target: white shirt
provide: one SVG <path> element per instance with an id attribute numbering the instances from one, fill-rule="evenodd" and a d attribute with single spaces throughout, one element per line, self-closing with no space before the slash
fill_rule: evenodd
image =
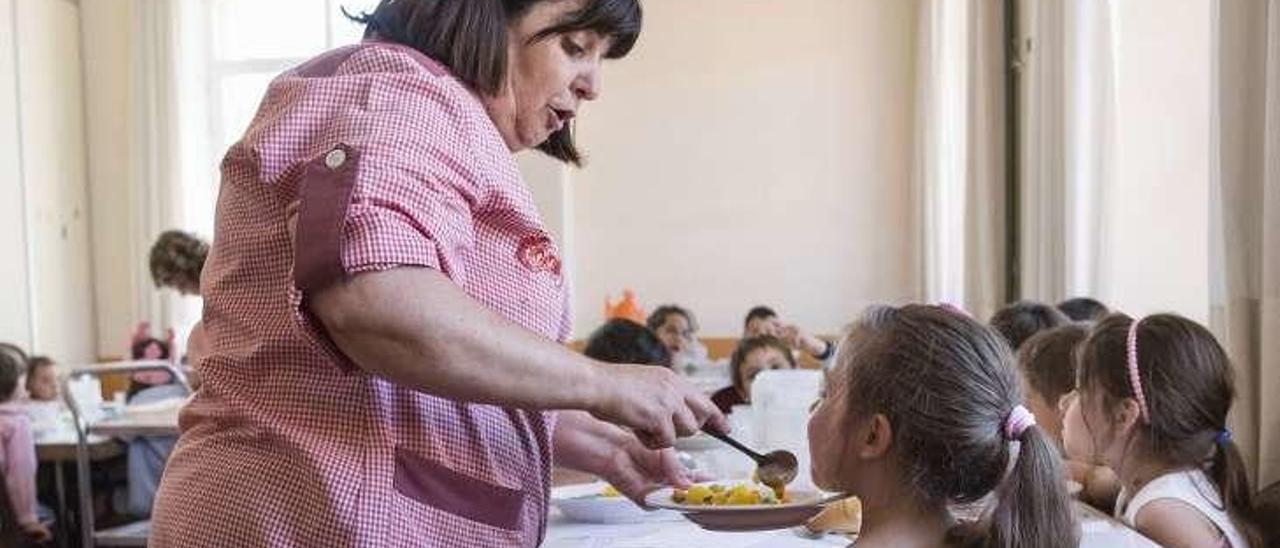
<path id="1" fill-rule="evenodd" d="M 1177 500 L 1194 508 L 1214 524 L 1233 548 L 1248 548 L 1248 544 L 1230 517 L 1223 505 L 1217 488 L 1209 478 L 1200 469 L 1190 469 L 1170 473 L 1160 476 L 1149 482 L 1131 497 L 1126 489 L 1122 488 L 1116 504 L 1116 518 L 1122 521 L 1129 526 L 1136 528 L 1136 516 L 1143 507 L 1153 501 L 1165 499 Z"/>

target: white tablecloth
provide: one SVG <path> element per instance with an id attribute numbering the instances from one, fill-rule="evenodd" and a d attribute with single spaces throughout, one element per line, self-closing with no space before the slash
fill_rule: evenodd
<path id="1" fill-rule="evenodd" d="M 606 525 L 575 523 L 566 520 L 556 509 L 551 512 L 545 548 L 733 548 L 810 548 L 834 546 L 847 546 L 850 542 L 840 537 L 831 536 L 815 540 L 801 537 L 789 530 L 748 533 L 720 533 L 706 531 L 685 520 L 667 520 L 659 516 L 655 520 L 636 524 Z M 1081 546 L 1093 548 L 1153 547 L 1157 546 L 1134 531 L 1082 504 L 1076 504 L 1081 517 L 1083 534 Z"/>

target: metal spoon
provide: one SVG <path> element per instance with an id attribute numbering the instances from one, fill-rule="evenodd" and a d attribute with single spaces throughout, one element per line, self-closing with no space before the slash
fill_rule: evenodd
<path id="1" fill-rule="evenodd" d="M 785 486 L 795 479 L 798 473 L 798 461 L 795 455 L 789 451 L 783 450 L 778 450 L 762 455 L 729 436 L 723 433 L 705 427 L 703 431 L 709 435 L 727 444 L 745 454 L 758 464 L 757 474 L 759 482 L 774 488 Z"/>

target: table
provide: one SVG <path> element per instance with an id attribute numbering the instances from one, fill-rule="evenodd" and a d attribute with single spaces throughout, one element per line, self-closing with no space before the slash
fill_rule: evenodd
<path id="1" fill-rule="evenodd" d="M 550 515 L 544 548 L 679 548 L 814 548 L 849 545 L 850 541 L 842 537 L 828 536 L 817 539 L 805 538 L 790 530 L 742 533 L 723 533 L 706 531 L 688 521 L 656 515 L 653 519 L 642 523 L 611 525 L 587 524 L 570 522 L 557 510 L 553 509 Z M 1075 507 L 1081 521 L 1082 531 L 1082 547 L 1094 548 L 1129 547 L 1138 548 L 1159 547 L 1141 535 L 1086 505 L 1076 502 Z"/>
<path id="2" fill-rule="evenodd" d="M 68 463 L 74 463 L 77 458 L 77 441 L 75 433 L 64 431 L 41 437 L 36 443 L 36 452 L 38 461 L 53 464 L 57 506 L 55 512 L 57 527 L 64 530 L 68 523 L 68 516 L 66 500 L 66 486 L 64 466 Z M 110 437 L 92 435 L 86 440 L 89 462 L 99 462 L 125 455 L 125 445 Z M 65 535 L 58 535 L 59 546 L 65 545 Z"/>

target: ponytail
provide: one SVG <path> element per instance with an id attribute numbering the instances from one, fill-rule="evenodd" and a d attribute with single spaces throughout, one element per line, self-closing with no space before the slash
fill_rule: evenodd
<path id="1" fill-rule="evenodd" d="M 1038 427 L 1029 427 L 1022 433 L 1013 468 L 996 492 L 998 501 L 993 513 L 985 545 L 992 548 L 1064 548 L 1077 546 L 1080 534 L 1063 478 L 1058 452 Z"/>
<path id="2" fill-rule="evenodd" d="M 1250 546 L 1262 546 L 1261 534 L 1253 520 L 1254 514 L 1253 494 L 1243 460 L 1235 443 L 1231 440 L 1228 432 L 1224 430 L 1224 436 L 1219 440 L 1208 470 L 1208 475 L 1219 491 L 1223 506 L 1233 522 Z"/>

